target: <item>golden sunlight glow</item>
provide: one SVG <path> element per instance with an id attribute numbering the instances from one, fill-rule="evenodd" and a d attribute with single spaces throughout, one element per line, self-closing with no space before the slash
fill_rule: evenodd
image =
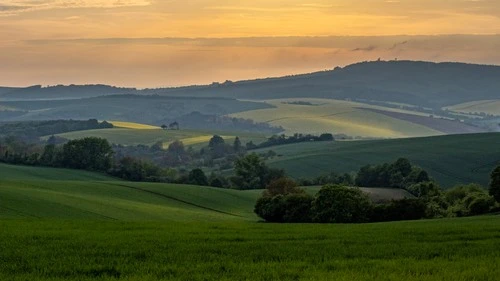
<path id="1" fill-rule="evenodd" d="M 117 1 L 100 0 L 4 0 L 0 4 L 0 85 L 28 85 L 34 83 L 111 83 L 121 85 L 154 86 L 209 82 L 215 80 L 236 79 L 295 73 L 323 69 L 367 59 L 403 57 L 408 59 L 443 60 L 460 60 L 470 62 L 500 63 L 496 50 L 500 31 L 500 1 L 492 0 L 244 0 L 237 1 L 219 0 L 124 0 Z M 316 36 L 338 36 L 325 38 L 328 44 L 320 43 Z M 452 48 L 457 42 L 466 47 L 459 50 Z M 229 38 L 223 42 L 209 38 Z M 198 41 L 181 38 L 206 38 Z M 449 34 L 469 35 L 455 38 Z M 489 35 L 480 37 L 470 37 L 470 35 Z M 414 38 L 403 35 L 419 35 Z"/>

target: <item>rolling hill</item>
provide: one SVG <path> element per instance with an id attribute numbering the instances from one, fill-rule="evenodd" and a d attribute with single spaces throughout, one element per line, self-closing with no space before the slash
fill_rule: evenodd
<path id="1" fill-rule="evenodd" d="M 367 141 L 333 142 L 303 143 L 271 147 L 279 156 L 269 161 L 270 166 L 285 169 L 290 176 L 297 178 L 309 178 L 332 172 L 347 172 L 358 171 L 360 167 L 369 164 L 379 164 L 387 162 L 392 162 L 398 158 L 405 157 L 423 168 L 445 188 L 461 183 L 478 183 L 486 186 L 489 181 L 489 175 L 496 165 L 500 165 L 500 153 L 498 149 L 500 142 L 500 133 L 484 134 L 457 135 L 421 138 Z"/>
<path id="2" fill-rule="evenodd" d="M 0 170 L 2 174 L 0 178 L 0 219 L 11 218 L 44 218 L 137 221 L 258 221 L 257 217 L 253 212 L 254 205 L 262 190 L 243 191 L 184 185 L 149 183 L 126 182 L 99 174 L 82 171 L 61 169 L 17 166 L 0 164 Z M 363 189 L 375 201 L 383 201 L 412 196 L 402 190 L 386 189 Z M 306 189 L 312 194 L 318 191 L 317 186 Z"/>
<path id="3" fill-rule="evenodd" d="M 445 134 L 472 133 L 484 132 L 486 130 L 456 121 L 451 120 L 413 111 L 366 104 L 356 102 L 327 99 L 302 99 L 288 99 L 266 100 L 264 102 L 273 106 L 272 108 L 252 110 L 234 114 L 232 116 L 268 123 L 276 127 L 281 127 L 285 128 L 285 134 L 304 133 L 320 134 L 325 133 L 344 134 L 350 136 L 356 136 L 378 138 L 393 138 L 427 136 L 432 136 Z"/>
<path id="4" fill-rule="evenodd" d="M 154 93 L 169 95 L 192 95 L 226 97 L 245 99 L 315 98 L 369 100 L 401 103 L 434 108 L 438 108 L 472 101 L 497 99 L 500 86 L 500 66 L 490 66 L 459 63 L 440 63 L 409 61 L 374 61 L 359 63 L 332 70 L 293 76 L 226 83 L 218 85 L 202 87 L 191 87 L 172 89 L 157 89 Z"/>

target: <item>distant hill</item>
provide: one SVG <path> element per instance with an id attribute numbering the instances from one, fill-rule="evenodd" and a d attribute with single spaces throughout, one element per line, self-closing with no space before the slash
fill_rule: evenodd
<path id="1" fill-rule="evenodd" d="M 440 63 L 405 61 L 376 61 L 358 63 L 334 70 L 294 76 L 227 83 L 203 87 L 192 87 L 159 90 L 155 92 L 170 95 L 198 95 L 254 99 L 265 99 L 311 97 L 318 98 L 388 101 L 435 108 L 478 100 L 498 99 L 500 86 L 500 67 L 459 63 Z"/>
<path id="2" fill-rule="evenodd" d="M 207 86 L 194 86 L 175 88 L 153 89 L 139 90 L 131 88 L 120 88 L 103 85 L 78 85 L 45 87 L 37 86 L 11 89 L 5 88 L 0 88 L 0 98 L 7 99 L 59 99 L 92 97 L 106 95 L 127 94 L 201 96 L 223 97 L 243 99 L 312 98 L 367 100 L 402 103 L 435 108 L 480 100 L 493 100 L 499 98 L 500 80 L 500 66 L 493 66 L 458 63 L 440 63 L 409 61 L 375 61 L 371 62 L 363 62 L 332 70 L 293 76 L 233 82 L 217 83 Z"/>
<path id="3" fill-rule="evenodd" d="M 107 95 L 126 94 L 133 94 L 137 93 L 137 90 L 132 88 L 121 88 L 104 85 L 71 85 L 67 86 L 61 85 L 45 87 L 38 85 L 25 88 L 0 88 L 0 98 L 6 100 L 39 100 L 62 99 L 73 99 L 94 97 Z"/>

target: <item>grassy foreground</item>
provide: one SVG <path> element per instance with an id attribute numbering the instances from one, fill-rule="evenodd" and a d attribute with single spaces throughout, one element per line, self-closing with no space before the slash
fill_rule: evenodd
<path id="1" fill-rule="evenodd" d="M 0 220 L 0 280 L 273 280 L 498 280 L 500 270 L 500 216 L 490 216 L 473 218 L 357 225 L 284 225 L 249 223 L 153 223 L 31 220 Z"/>

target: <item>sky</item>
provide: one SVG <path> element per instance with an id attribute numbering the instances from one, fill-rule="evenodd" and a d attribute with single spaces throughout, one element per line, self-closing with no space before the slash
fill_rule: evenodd
<path id="1" fill-rule="evenodd" d="M 13 86 L 72 84 L 108 84 L 141 88 L 204 84 L 216 81 L 238 80 L 295 74 L 329 69 L 361 61 L 383 59 L 450 61 L 500 65 L 500 0 L 238 0 L 0 0 L 0 86 Z"/>

